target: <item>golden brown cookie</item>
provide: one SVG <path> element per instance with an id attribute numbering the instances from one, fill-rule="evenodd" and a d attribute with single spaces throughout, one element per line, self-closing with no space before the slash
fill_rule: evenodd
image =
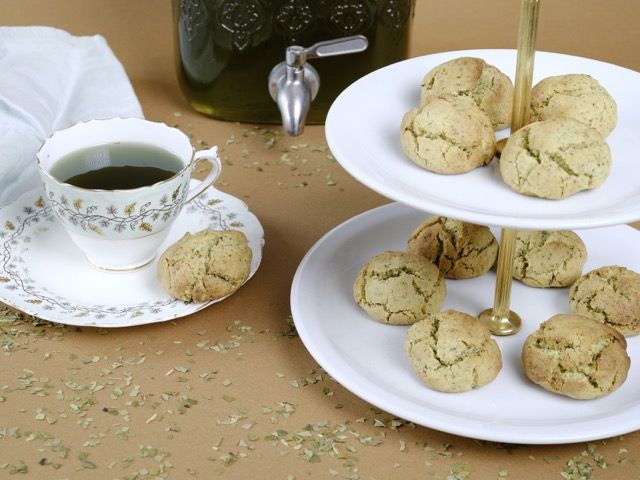
<path id="1" fill-rule="evenodd" d="M 219 299 L 236 291 L 248 279 L 252 257 L 252 252 L 243 233 L 235 230 L 224 231 L 204 230 L 194 234 L 186 233 L 181 239 L 169 247 L 160 257 L 157 268 L 157 276 L 162 286 L 171 296 L 185 301 L 204 302 Z"/>
<path id="2" fill-rule="evenodd" d="M 516 240 L 514 270 L 513 277 L 529 286 L 542 288 L 553 287 L 566 287 L 572 285 L 582 273 L 582 269 L 587 259 L 586 247 L 578 235 L 571 231 L 530 231 L 518 231 Z"/>
<path id="3" fill-rule="evenodd" d="M 510 126 L 514 87 L 509 77 L 493 66 L 488 64 L 483 59 L 472 57 L 462 57 L 445 62 L 435 67 L 426 74 L 422 82 L 421 99 L 421 106 L 435 98 L 445 94 L 449 94 L 471 98 L 477 106 L 487 114 L 495 130 Z"/>
<path id="4" fill-rule="evenodd" d="M 354 284 L 354 299 L 371 317 L 383 323 L 396 324 L 411 324 L 426 317 L 430 313 L 439 311 L 445 299 L 446 289 L 444 277 L 435 265 L 422 256 L 399 252 L 386 251 L 372 258 L 360 271 Z"/>
<path id="5" fill-rule="evenodd" d="M 552 392 L 578 399 L 592 399 L 606 395 L 614 391 L 625 381 L 630 364 L 630 360 L 627 354 L 625 338 L 616 330 L 594 320 L 578 315 L 556 315 L 540 325 L 540 328 L 526 339 L 522 352 L 522 359 L 526 375 L 531 381 Z"/>
<path id="6" fill-rule="evenodd" d="M 425 319 L 411 326 L 408 331 L 405 342 L 405 349 L 417 373 L 430 388 L 445 392 L 462 392 L 481 387 L 494 379 L 502 368 L 502 357 L 498 345 L 491 337 L 489 330 L 476 318 L 465 313 L 453 310 L 448 310 L 443 312 L 430 315 Z"/>
<path id="7" fill-rule="evenodd" d="M 595 188 L 601 185 L 609 174 L 611 166 L 611 156 L 609 148 L 597 131 L 576 120 L 570 119 L 560 119 L 532 123 L 515 132 L 508 140 L 500 158 L 500 171 L 504 182 L 517 192 L 528 195 L 552 199 L 565 198 L 580 191 Z"/>
<path id="8" fill-rule="evenodd" d="M 423 168 L 437 173 L 448 174 L 465 173 L 490 162 L 494 156 L 496 145 L 494 131 L 487 115 L 468 98 L 448 95 L 433 99 L 419 109 L 413 109 L 404 116 L 401 126 L 401 141 L 403 150 L 412 161 Z"/>
<path id="9" fill-rule="evenodd" d="M 640 274 L 621 266 L 606 266 L 591 271 L 582 276 L 574 283 L 569 293 L 569 299 L 572 312 L 588 317 L 606 324 L 614 328 L 626 336 L 640 335 Z"/>
<path id="10" fill-rule="evenodd" d="M 598 81 L 588 75 L 582 74 L 569 74 L 545 78 L 533 87 L 531 94 L 532 121 L 546 120 L 561 118 L 571 118 L 582 122 L 597 130 L 604 138 L 613 130 L 617 122 L 617 106 L 615 101 L 606 90 Z"/>
<path id="11" fill-rule="evenodd" d="M 498 243 L 488 227 L 469 223 L 444 217 L 433 216 L 417 227 L 408 240 L 407 252 L 420 255 L 435 263 L 446 278 L 461 279 L 479 276 L 487 272 L 494 265 L 498 251 Z"/>

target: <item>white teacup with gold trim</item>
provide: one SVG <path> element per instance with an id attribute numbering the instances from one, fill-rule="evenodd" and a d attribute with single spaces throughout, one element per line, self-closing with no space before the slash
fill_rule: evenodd
<path id="1" fill-rule="evenodd" d="M 143 266 L 152 261 L 184 204 L 209 187 L 219 176 L 221 167 L 216 148 L 195 152 L 188 137 L 179 130 L 163 124 L 136 118 L 113 118 L 80 123 L 55 133 L 47 140 L 37 154 L 38 167 L 44 184 L 46 200 L 72 240 L 94 266 L 108 270 L 129 270 Z M 208 176 L 189 189 L 193 167 L 199 160 L 208 160 L 212 166 Z M 114 184 L 104 178 L 105 172 L 119 172 Z M 138 183 L 119 188 L 120 182 L 134 177 Z M 166 172 L 160 177 L 154 176 L 157 170 Z M 90 188 L 94 182 L 102 188 Z"/>

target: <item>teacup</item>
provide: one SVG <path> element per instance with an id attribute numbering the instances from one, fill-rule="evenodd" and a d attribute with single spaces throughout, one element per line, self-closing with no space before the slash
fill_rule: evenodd
<path id="1" fill-rule="evenodd" d="M 114 118 L 105 120 L 91 120 L 57 132 L 48 138 L 37 154 L 38 167 L 44 184 L 46 200 L 72 240 L 93 266 L 107 270 L 129 270 L 141 267 L 152 261 L 184 204 L 195 197 L 211 185 L 219 176 L 221 169 L 216 147 L 206 150 L 195 152 L 188 137 L 179 130 L 163 124 L 136 118 Z M 61 158 L 66 158 L 75 152 L 97 146 L 129 143 L 159 148 L 179 159 L 178 171 L 167 179 L 136 188 L 118 189 L 100 189 L 77 187 L 51 174 L 51 170 Z M 209 175 L 189 189 L 193 167 L 200 160 L 208 160 L 212 166 Z M 104 158 L 87 160 L 87 170 L 92 170 L 96 163 L 102 165 L 109 162 Z"/>

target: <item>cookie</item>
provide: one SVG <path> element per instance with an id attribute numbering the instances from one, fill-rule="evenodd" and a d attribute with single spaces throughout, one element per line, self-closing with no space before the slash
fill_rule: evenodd
<path id="1" fill-rule="evenodd" d="M 514 87 L 509 77 L 493 66 L 488 64 L 480 58 L 468 57 L 462 57 L 445 62 L 437 66 L 428 72 L 423 79 L 421 91 L 421 105 L 426 104 L 434 98 L 446 94 L 469 97 L 476 105 L 488 115 L 494 129 L 498 130 L 510 126 Z"/>
<path id="2" fill-rule="evenodd" d="M 540 325 L 539 329 L 530 335 L 525 341 L 522 352 L 522 359 L 526 375 L 534 383 L 549 391 L 578 399 L 592 399 L 606 395 L 614 391 L 625 381 L 630 364 L 630 360 L 627 354 L 625 338 L 616 330 L 594 320 L 578 315 L 556 315 Z"/>
<path id="3" fill-rule="evenodd" d="M 445 174 L 456 174 L 468 172 L 491 161 L 495 152 L 496 144 L 494 131 L 488 116 L 477 107 L 473 101 L 468 98 L 448 95 L 434 99 L 419 109 L 413 109 L 404 116 L 401 126 L 401 144 L 406 155 L 416 164 L 433 172 Z"/>
<path id="4" fill-rule="evenodd" d="M 591 271 L 579 278 L 572 286 L 569 293 L 569 300 L 572 312 L 591 318 L 610 326 L 627 336 L 639 335 L 640 331 L 640 274 L 621 266 L 606 266 Z"/>
<path id="5" fill-rule="evenodd" d="M 399 252 L 386 251 L 372 258 L 360 271 L 354 284 L 354 299 L 372 318 L 383 323 L 394 324 L 411 324 L 426 317 L 430 313 L 439 311 L 446 297 L 446 289 L 444 277 L 435 265 L 422 256 Z"/>
<path id="6" fill-rule="evenodd" d="M 502 368 L 502 357 L 498 345 L 491 337 L 489 330 L 476 318 L 465 313 L 453 310 L 448 310 L 443 312 L 431 315 L 410 327 L 405 340 L 405 349 L 417 373 L 430 388 L 444 392 L 462 392 L 481 387 L 494 379 Z"/>
<path id="7" fill-rule="evenodd" d="M 571 231 L 517 231 L 513 277 L 529 286 L 542 288 L 553 287 L 566 287 L 571 285 L 582 275 L 582 269 L 587 259 L 586 247 L 578 235 Z"/>
<path id="8" fill-rule="evenodd" d="M 421 255 L 434 263 L 447 278 L 456 279 L 463 279 L 479 276 L 485 273 L 492 267 L 496 260 L 498 252 L 498 243 L 488 227 L 469 223 L 444 217 L 433 216 L 417 227 L 408 240 L 406 250 L 410 253 Z"/>
<path id="9" fill-rule="evenodd" d="M 544 79 L 534 86 L 531 92 L 531 107 L 532 121 L 537 121 L 561 118 L 571 118 L 582 122 L 597 130 L 605 138 L 615 127 L 617 120 L 617 106 L 615 101 L 607 91 L 593 78 L 584 74 L 569 74 L 550 77 Z"/>
<path id="10" fill-rule="evenodd" d="M 169 247 L 160 257 L 157 268 L 157 276 L 162 286 L 172 297 L 189 302 L 204 302 L 219 299 L 233 293 L 245 282 L 249 275 L 252 255 L 245 236 L 242 232 L 233 230 L 226 231 L 204 230 L 194 234 L 186 233 L 181 239 Z"/>
<path id="11" fill-rule="evenodd" d="M 559 119 L 532 123 L 515 132 L 508 140 L 500 158 L 500 172 L 505 183 L 514 190 L 522 194 L 552 199 L 562 199 L 581 191 L 598 187 L 603 183 L 609 174 L 611 166 L 611 156 L 609 148 L 599 133 L 594 129 L 576 120 L 570 119 Z"/>

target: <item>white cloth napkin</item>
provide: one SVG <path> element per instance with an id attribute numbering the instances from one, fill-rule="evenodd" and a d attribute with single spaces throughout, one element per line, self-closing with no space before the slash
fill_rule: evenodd
<path id="1" fill-rule="evenodd" d="M 97 118 L 143 116 L 142 110 L 127 76 L 122 66 L 101 36 L 75 37 L 64 31 L 48 27 L 0 27 L 0 206 L 7 204 L 23 193 L 40 184 L 35 155 L 42 144 L 53 132 L 70 126 L 78 122 Z"/>

